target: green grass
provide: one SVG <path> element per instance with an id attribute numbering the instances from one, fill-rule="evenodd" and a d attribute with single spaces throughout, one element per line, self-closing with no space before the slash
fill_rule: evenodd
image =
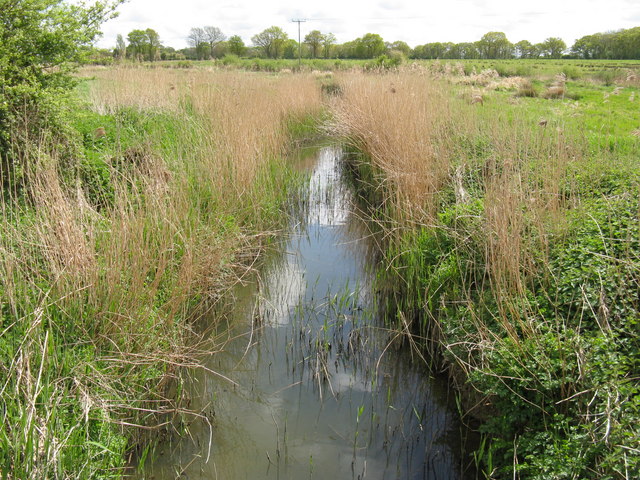
<path id="1" fill-rule="evenodd" d="M 489 69 L 495 69 L 502 77 L 515 76 L 520 76 L 537 78 L 552 76 L 562 72 L 571 80 L 593 78 L 603 83 L 610 83 L 617 79 L 626 77 L 628 70 L 636 71 L 640 70 L 640 60 L 594 60 L 564 59 L 560 60 L 552 59 L 521 59 L 499 60 L 452 60 L 444 59 L 442 60 L 417 60 L 418 64 L 428 65 L 439 64 L 462 64 L 466 75 L 474 71 L 479 72 Z"/>

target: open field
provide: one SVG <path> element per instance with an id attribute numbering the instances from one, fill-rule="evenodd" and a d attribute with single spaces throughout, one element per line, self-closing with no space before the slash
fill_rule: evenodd
<path id="1" fill-rule="evenodd" d="M 640 69 L 640 61 L 636 60 L 527 59 L 496 60 L 484 59 L 476 59 L 462 60 L 458 59 L 422 60 L 402 58 L 400 68 L 419 67 L 435 70 L 461 71 L 468 75 L 490 69 L 496 70 L 501 76 L 525 76 L 531 78 L 551 76 L 564 72 L 571 80 L 585 79 L 603 83 L 611 83 L 626 77 L 629 71 L 637 73 Z M 336 72 L 365 69 L 372 70 L 380 67 L 380 60 L 334 59 L 313 59 L 303 58 L 300 63 L 295 59 L 280 59 L 246 58 L 228 55 L 219 59 L 195 61 L 191 60 L 146 62 L 145 63 L 122 61 L 120 65 L 133 67 L 183 69 L 221 69 L 271 72 L 314 71 L 332 71 Z"/>
<path id="2" fill-rule="evenodd" d="M 521 61 L 409 62 L 398 70 L 347 63 L 308 63 L 300 74 L 286 61 L 261 61 L 260 67 L 228 64 L 162 64 L 83 69 L 64 135 L 34 137 L 11 172 L 3 171 L 2 232 L 0 239 L 0 372 L 5 426 L 0 437 L 0 470 L 5 478 L 119 478 L 132 447 L 144 444 L 145 431 L 158 425 L 159 412 L 180 414 L 180 366 L 197 366 L 199 353 L 222 347 L 200 342 L 194 326 L 246 271 L 283 219 L 282 205 L 297 180 L 283 160 L 293 134 L 317 134 L 318 125 L 352 147 L 359 192 L 387 233 L 385 279 L 403 286 L 394 306 L 424 346 L 439 356 L 459 389 L 464 418 L 478 420 L 486 437 L 475 457 L 486 478 L 637 478 L 640 474 L 639 318 L 640 268 L 640 83 L 637 62 Z M 12 132 L 18 139 L 30 136 L 32 131 L 26 123 Z"/>

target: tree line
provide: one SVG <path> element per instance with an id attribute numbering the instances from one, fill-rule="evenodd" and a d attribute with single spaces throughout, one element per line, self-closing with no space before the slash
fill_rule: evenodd
<path id="1" fill-rule="evenodd" d="M 560 37 L 550 37 L 539 43 L 531 43 L 527 39 L 512 43 L 503 32 L 488 32 L 475 42 L 434 42 L 411 47 L 403 41 L 387 42 L 378 34 L 368 33 L 354 40 L 338 44 L 335 35 L 313 30 L 306 35 L 301 45 L 304 58 L 371 59 L 386 54 L 400 55 L 413 59 L 489 59 L 544 58 L 617 59 L 640 59 L 640 26 L 613 32 L 591 34 L 578 39 L 570 49 Z M 180 59 L 199 60 L 217 58 L 229 55 L 269 58 L 297 58 L 300 45 L 278 26 L 272 26 L 253 36 L 250 45 L 246 45 L 239 35 L 228 37 L 216 26 L 193 27 L 186 37 L 189 47 L 179 50 L 161 45 L 159 34 L 151 28 L 131 31 L 127 36 L 128 45 L 122 36 L 118 34 L 116 46 L 111 55 L 119 59 L 126 58 L 151 61 Z"/>

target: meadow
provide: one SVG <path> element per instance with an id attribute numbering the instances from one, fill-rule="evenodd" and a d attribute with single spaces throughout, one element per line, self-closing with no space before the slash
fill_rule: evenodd
<path id="1" fill-rule="evenodd" d="M 521 61 L 416 62 L 390 69 L 388 64 L 309 64 L 297 73 L 295 65 L 237 67 L 231 62 L 83 68 L 69 119 L 69 140 L 34 137 L 26 166 L 11 174 L 23 182 L 3 195 L 0 278 L 2 301 L 0 349 L 4 427 L 0 436 L 0 470 L 4 478 L 120 478 L 129 457 L 170 416 L 184 412 L 179 376 L 199 366 L 199 356 L 224 347 L 206 342 L 197 324 L 214 322 L 215 305 L 254 263 L 281 226 L 287 196 L 302 181 L 284 160 L 294 138 L 327 133 L 349 146 L 357 191 L 385 232 L 383 282 L 402 286 L 390 299 L 398 325 L 433 355 L 458 389 L 462 415 L 485 434 L 475 457 L 484 478 L 633 478 L 640 475 L 640 423 L 638 314 L 640 246 L 639 227 L 640 79 L 637 62 Z"/>

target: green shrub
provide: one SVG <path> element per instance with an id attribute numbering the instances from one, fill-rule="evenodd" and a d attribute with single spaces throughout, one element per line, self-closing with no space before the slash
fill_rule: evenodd
<path id="1" fill-rule="evenodd" d="M 35 154 L 31 152 L 35 144 L 63 145 L 68 144 L 68 120 L 66 116 L 66 95 L 73 87 L 75 82 L 71 75 L 77 61 L 81 59 L 87 46 L 91 45 L 98 33 L 100 24 L 110 17 L 117 2 L 101 2 L 88 6 L 71 5 L 61 0 L 17 0 L 0 8 L 0 23 L 2 30 L 0 49 L 0 157 L 3 187 L 7 187 L 11 182 L 22 182 Z M 65 161 L 72 162 L 73 149 Z M 58 157 L 65 156 L 63 152 L 57 151 Z"/>

